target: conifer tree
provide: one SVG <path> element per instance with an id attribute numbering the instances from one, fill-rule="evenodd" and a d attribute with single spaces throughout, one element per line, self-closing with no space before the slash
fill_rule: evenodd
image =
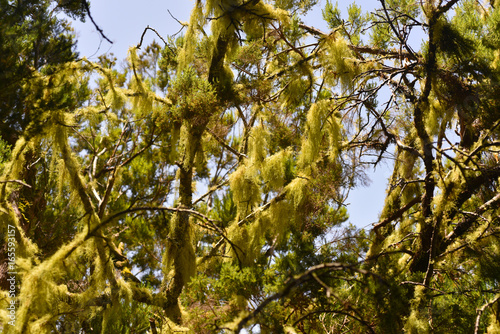
<path id="1" fill-rule="evenodd" d="M 0 138 L 2 149 L 2 162 L 6 162 L 11 150 L 18 140 L 26 140 L 43 131 L 47 118 L 47 112 L 55 108 L 75 109 L 86 99 L 87 94 L 84 79 L 76 86 L 63 82 L 57 89 L 57 94 L 51 95 L 50 101 L 41 97 L 53 91 L 54 82 L 50 79 L 58 70 L 61 65 L 76 60 L 77 54 L 73 51 L 74 43 L 73 34 L 68 22 L 56 17 L 55 13 L 64 12 L 73 17 L 84 19 L 83 2 L 68 1 L 58 4 L 47 1 L 1 1 L 0 6 L 1 23 L 0 32 L 0 45 L 2 57 L 0 64 Z M 42 153 L 39 147 L 32 146 L 26 152 L 19 176 L 21 186 L 10 194 L 9 202 L 21 220 L 21 224 L 25 232 L 32 237 L 37 233 L 41 245 L 45 252 L 50 253 L 62 244 L 53 244 L 54 238 L 64 232 L 64 227 L 58 228 L 51 224 L 38 224 L 42 219 L 41 215 L 45 210 L 48 170 L 42 161 Z M 6 246 L 2 237 L 0 244 L 0 286 L 6 288 L 7 255 Z"/>
<path id="2" fill-rule="evenodd" d="M 322 14 L 331 31 L 325 32 L 303 23 L 300 16 L 316 5 L 316 1 L 196 1 L 185 34 L 162 39 L 163 45 L 132 46 L 124 68 L 118 69 L 116 57 L 102 56 L 97 63 L 73 58 L 70 37 L 65 37 L 60 58 L 36 67 L 8 93 L 13 107 L 27 108 L 32 118 L 3 117 L 0 147 L 0 216 L 4 243 L 8 246 L 10 231 L 15 230 L 16 319 L 9 325 L 9 286 L 2 286 L 0 321 L 4 331 L 15 333 L 133 333 L 226 333 L 246 331 L 269 333 L 487 332 L 496 333 L 500 327 L 498 225 L 499 132 L 498 93 L 499 7 L 470 0 L 429 1 L 383 0 L 372 14 L 352 3 L 344 15 L 335 4 L 327 2 Z M 364 183 L 366 168 L 384 164 L 393 168 L 380 218 L 366 231 L 347 224 L 349 190 Z M 69 1 L 67 9 L 82 16 L 89 8 Z M 87 86 L 89 76 L 98 78 L 93 88 Z M 62 28 L 53 20 L 53 32 Z M 11 60 L 20 70 L 26 65 Z"/>

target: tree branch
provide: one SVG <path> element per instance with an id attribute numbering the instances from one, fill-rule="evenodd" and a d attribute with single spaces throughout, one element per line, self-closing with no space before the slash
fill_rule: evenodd
<path id="1" fill-rule="evenodd" d="M 393 213 L 388 217 L 380 222 L 373 225 L 373 230 L 376 232 L 381 228 L 385 226 L 391 222 L 399 218 L 408 210 L 413 206 L 421 201 L 421 197 L 415 197 L 409 202 L 398 210 Z"/>
<path id="2" fill-rule="evenodd" d="M 148 29 L 154 32 L 163 42 L 167 47 L 168 45 L 168 44 L 162 36 L 153 28 L 152 28 L 148 25 L 144 30 L 141 36 L 139 44 L 136 46 L 138 50 L 139 49 L 140 49 L 142 45 L 143 41 L 143 39 Z"/>
<path id="3" fill-rule="evenodd" d="M 246 158 L 248 157 L 244 154 L 239 152 L 233 148 L 228 144 L 221 138 L 214 133 L 211 129 L 207 127 L 206 129 L 212 136 L 218 142 L 227 149 L 238 157 L 241 158 L 241 157 Z"/>
<path id="4" fill-rule="evenodd" d="M 286 195 L 286 192 L 284 192 L 270 200 L 269 202 L 260 207 L 256 209 L 238 222 L 238 226 L 242 225 L 247 221 L 255 216 L 259 213 L 266 210 L 274 203 L 280 201 L 284 199 Z"/>
<path id="5" fill-rule="evenodd" d="M 312 267 L 303 273 L 297 276 L 289 278 L 285 284 L 285 287 L 279 292 L 267 298 L 251 313 L 239 321 L 235 332 L 238 334 L 249 321 L 254 318 L 260 313 L 261 313 L 266 306 L 273 301 L 280 299 L 288 295 L 293 288 L 302 284 L 309 280 L 314 279 L 315 272 L 319 270 L 326 269 L 330 271 L 350 270 L 365 275 L 372 275 L 383 281 L 380 276 L 363 269 L 358 268 L 353 265 L 335 262 L 331 263 L 325 263 L 318 265 Z M 370 333 L 375 333 L 372 327 L 365 322 L 361 322 L 368 327 Z"/>
<path id="6" fill-rule="evenodd" d="M 20 180 L 0 180 L 0 183 L 17 183 L 26 187 L 27 187 L 31 189 L 32 187 L 28 184 Z"/>
<path id="7" fill-rule="evenodd" d="M 83 5 L 84 4 L 87 14 L 91 20 L 94 26 L 98 31 L 103 38 L 111 44 L 113 44 L 113 42 L 107 37 L 105 35 L 102 29 L 97 25 L 92 16 L 90 10 L 88 3 L 84 0 L 82 0 Z"/>
<path id="8" fill-rule="evenodd" d="M 403 59 L 407 59 L 420 62 L 421 58 L 418 54 L 400 51 L 383 50 L 366 46 L 357 46 L 349 44 L 348 47 L 353 51 L 357 53 L 366 54 L 385 56 L 390 58 Z M 330 34 L 325 33 L 318 29 L 302 23 L 298 26 L 306 30 L 312 34 L 321 37 L 326 37 Z"/>
<path id="9" fill-rule="evenodd" d="M 500 300 L 500 294 L 496 294 L 498 295 L 492 300 L 482 306 L 481 308 L 477 309 L 477 314 L 474 331 L 474 334 L 477 334 L 479 330 L 480 320 L 481 316 L 485 309 L 491 306 L 499 300 Z"/>
<path id="10" fill-rule="evenodd" d="M 477 219 L 483 213 L 494 205 L 500 202 L 500 192 L 498 194 L 482 205 L 471 215 L 467 218 L 465 218 L 458 223 L 453 230 L 453 231 L 448 234 L 445 238 L 445 244 L 448 245 L 455 239 L 460 236 L 464 234 Z"/>

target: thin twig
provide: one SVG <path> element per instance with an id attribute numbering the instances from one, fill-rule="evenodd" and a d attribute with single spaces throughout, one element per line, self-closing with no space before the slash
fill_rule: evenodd
<path id="1" fill-rule="evenodd" d="M 12 183 L 16 183 L 20 184 L 29 188 L 33 188 L 30 185 L 20 180 L 0 180 L 0 183 L 7 183 L 11 182 Z"/>
<path id="2" fill-rule="evenodd" d="M 486 308 L 492 305 L 497 302 L 500 298 L 500 294 L 498 294 L 494 299 L 481 307 L 482 308 L 477 309 L 477 314 L 478 312 L 476 319 L 474 334 L 477 334 L 479 330 L 480 319 L 482 314 Z"/>
<path id="3" fill-rule="evenodd" d="M 113 44 L 113 42 L 106 36 L 105 35 L 102 29 L 97 25 L 92 16 L 90 10 L 89 6 L 86 0 L 81 2 L 84 4 L 87 14 L 91 20 L 95 27 L 103 38 L 111 44 Z"/>
<path id="4" fill-rule="evenodd" d="M 218 142 L 232 153 L 239 157 L 239 158 L 244 157 L 242 158 L 246 158 L 248 157 L 244 154 L 239 152 L 233 148 L 228 144 L 221 138 L 214 133 L 210 128 L 206 128 L 206 129 L 212 136 Z"/>
<path id="5" fill-rule="evenodd" d="M 374 232 L 375 231 L 376 231 L 382 227 L 386 226 L 386 225 L 395 220 L 399 218 L 414 205 L 418 203 L 423 198 L 419 197 L 416 197 L 411 200 L 405 205 L 398 210 L 393 213 L 388 217 L 380 222 L 373 225 Z"/>
<path id="6" fill-rule="evenodd" d="M 148 25 L 144 30 L 141 36 L 141 38 L 139 44 L 137 45 L 137 49 L 140 49 L 142 45 L 143 41 L 143 39 L 148 29 L 154 32 L 163 42 L 167 47 L 168 45 L 168 44 L 162 36 L 153 28 L 152 28 Z"/>
<path id="7" fill-rule="evenodd" d="M 435 288 L 433 288 L 428 285 L 427 285 L 424 283 L 409 281 L 404 281 L 399 284 L 401 285 L 408 285 L 406 284 L 413 285 L 422 286 L 426 288 L 431 290 L 436 291 L 442 294 L 447 294 L 446 292 Z"/>
<path id="8" fill-rule="evenodd" d="M 173 15 L 170 11 L 171 10 L 167 9 L 168 12 L 173 19 L 177 21 L 180 25 L 184 27 L 188 25 L 187 24 L 180 21 L 176 18 Z"/>

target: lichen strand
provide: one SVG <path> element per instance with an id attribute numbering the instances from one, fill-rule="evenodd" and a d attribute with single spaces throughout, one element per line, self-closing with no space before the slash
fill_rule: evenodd
<path id="1" fill-rule="evenodd" d="M 196 259 L 193 246 L 192 235 L 193 231 L 189 219 L 189 215 L 183 211 L 175 214 L 171 220 L 171 224 L 168 242 L 164 256 L 164 272 L 167 273 L 164 283 L 166 291 L 166 300 L 163 306 L 167 316 L 170 320 L 177 324 L 182 323 L 182 317 L 180 307 L 178 302 L 178 298 L 184 286 L 189 283 L 191 277 L 195 274 L 196 268 Z"/>
<path id="2" fill-rule="evenodd" d="M 411 300 L 412 310 L 410 314 L 407 318 L 404 327 L 405 331 L 412 334 L 429 333 L 431 330 L 429 323 L 425 314 L 427 310 L 428 305 L 426 295 L 425 287 L 421 286 L 415 287 L 414 298 L 415 299 Z"/>
<path id="3" fill-rule="evenodd" d="M 196 1 L 195 6 L 192 11 L 187 31 L 183 38 L 184 42 L 184 47 L 179 51 L 178 58 L 178 71 L 181 72 L 186 68 L 192 64 L 194 58 L 195 50 L 199 28 L 203 26 L 203 21 L 205 18 L 201 1 Z"/>
<path id="4" fill-rule="evenodd" d="M 363 68 L 356 60 L 345 39 L 344 39 L 336 33 L 332 33 L 325 39 L 324 50 L 320 55 L 320 61 L 325 69 L 325 78 L 328 84 L 335 87 L 339 83 L 344 91 L 349 91 L 353 89 L 354 77 L 361 72 Z"/>
<path id="5" fill-rule="evenodd" d="M 246 164 L 242 164 L 236 171 L 232 173 L 229 180 L 231 189 L 233 194 L 233 200 L 236 204 L 238 209 L 238 216 L 242 219 L 253 211 L 253 209 L 257 207 L 261 200 L 261 191 L 255 169 L 246 167 Z"/>
<path id="6" fill-rule="evenodd" d="M 212 34 L 217 38 L 222 35 L 228 36 L 235 34 L 242 24 L 243 31 L 251 37 L 256 38 L 261 37 L 264 31 L 263 27 L 267 25 L 272 20 L 280 20 L 278 21 L 286 27 L 290 22 L 290 18 L 287 11 L 274 7 L 261 1 L 244 1 L 232 0 L 216 1 L 210 0 L 206 2 L 205 9 L 206 16 L 213 19 L 212 24 Z"/>
<path id="7" fill-rule="evenodd" d="M 267 142 L 268 134 L 263 126 L 257 126 L 252 129 L 250 133 L 249 148 L 248 147 L 249 154 L 248 152 L 249 158 L 249 166 L 255 165 L 256 168 L 259 168 L 267 155 Z"/>
<path id="8" fill-rule="evenodd" d="M 284 186 L 286 175 L 286 165 L 288 161 L 292 158 L 292 149 L 285 149 L 287 150 L 282 150 L 268 157 L 263 161 L 262 172 L 262 177 L 263 181 L 266 185 L 267 189 L 274 191 L 278 191 Z"/>
<path id="9" fill-rule="evenodd" d="M 307 169 L 312 164 L 319 158 L 321 149 L 324 148 L 327 142 L 329 146 L 329 154 L 332 161 L 334 160 L 338 150 L 340 140 L 341 130 L 339 120 L 334 113 L 332 113 L 331 102 L 328 100 L 322 100 L 312 105 L 308 112 L 305 132 L 305 136 L 302 141 L 301 150 L 298 159 L 298 166 L 303 169 Z"/>

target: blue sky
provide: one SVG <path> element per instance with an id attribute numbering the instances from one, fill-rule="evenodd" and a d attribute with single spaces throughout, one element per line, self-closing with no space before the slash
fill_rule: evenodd
<path id="1" fill-rule="evenodd" d="M 90 60 L 96 60 L 100 54 L 112 52 L 119 61 L 126 58 L 128 48 L 133 45 L 137 45 L 145 28 L 149 25 L 165 38 L 178 32 L 182 26 L 169 14 L 168 10 L 179 21 L 187 22 L 192 8 L 194 4 L 193 0 L 162 1 L 158 0 L 113 0 L 97 1 L 93 0 L 91 4 L 91 13 L 96 22 L 113 44 L 103 40 L 89 19 L 85 23 L 77 22 L 72 23 L 78 38 L 77 48 L 81 57 L 86 57 Z M 369 186 L 355 188 L 347 199 L 351 223 L 361 228 L 368 227 L 377 220 L 384 201 L 387 180 L 390 175 L 390 166 L 380 165 L 376 171 L 368 169 L 368 176 L 372 181 Z M 327 0 L 320 0 L 319 4 L 314 11 L 304 18 L 305 23 L 324 31 L 328 30 L 326 24 L 322 21 L 321 11 Z M 377 1 L 356 1 L 365 11 L 371 11 L 378 2 Z M 154 39 L 159 40 L 152 31 L 147 31 L 143 45 L 147 45 Z M 344 15 L 351 1 L 339 1 L 339 7 Z"/>

